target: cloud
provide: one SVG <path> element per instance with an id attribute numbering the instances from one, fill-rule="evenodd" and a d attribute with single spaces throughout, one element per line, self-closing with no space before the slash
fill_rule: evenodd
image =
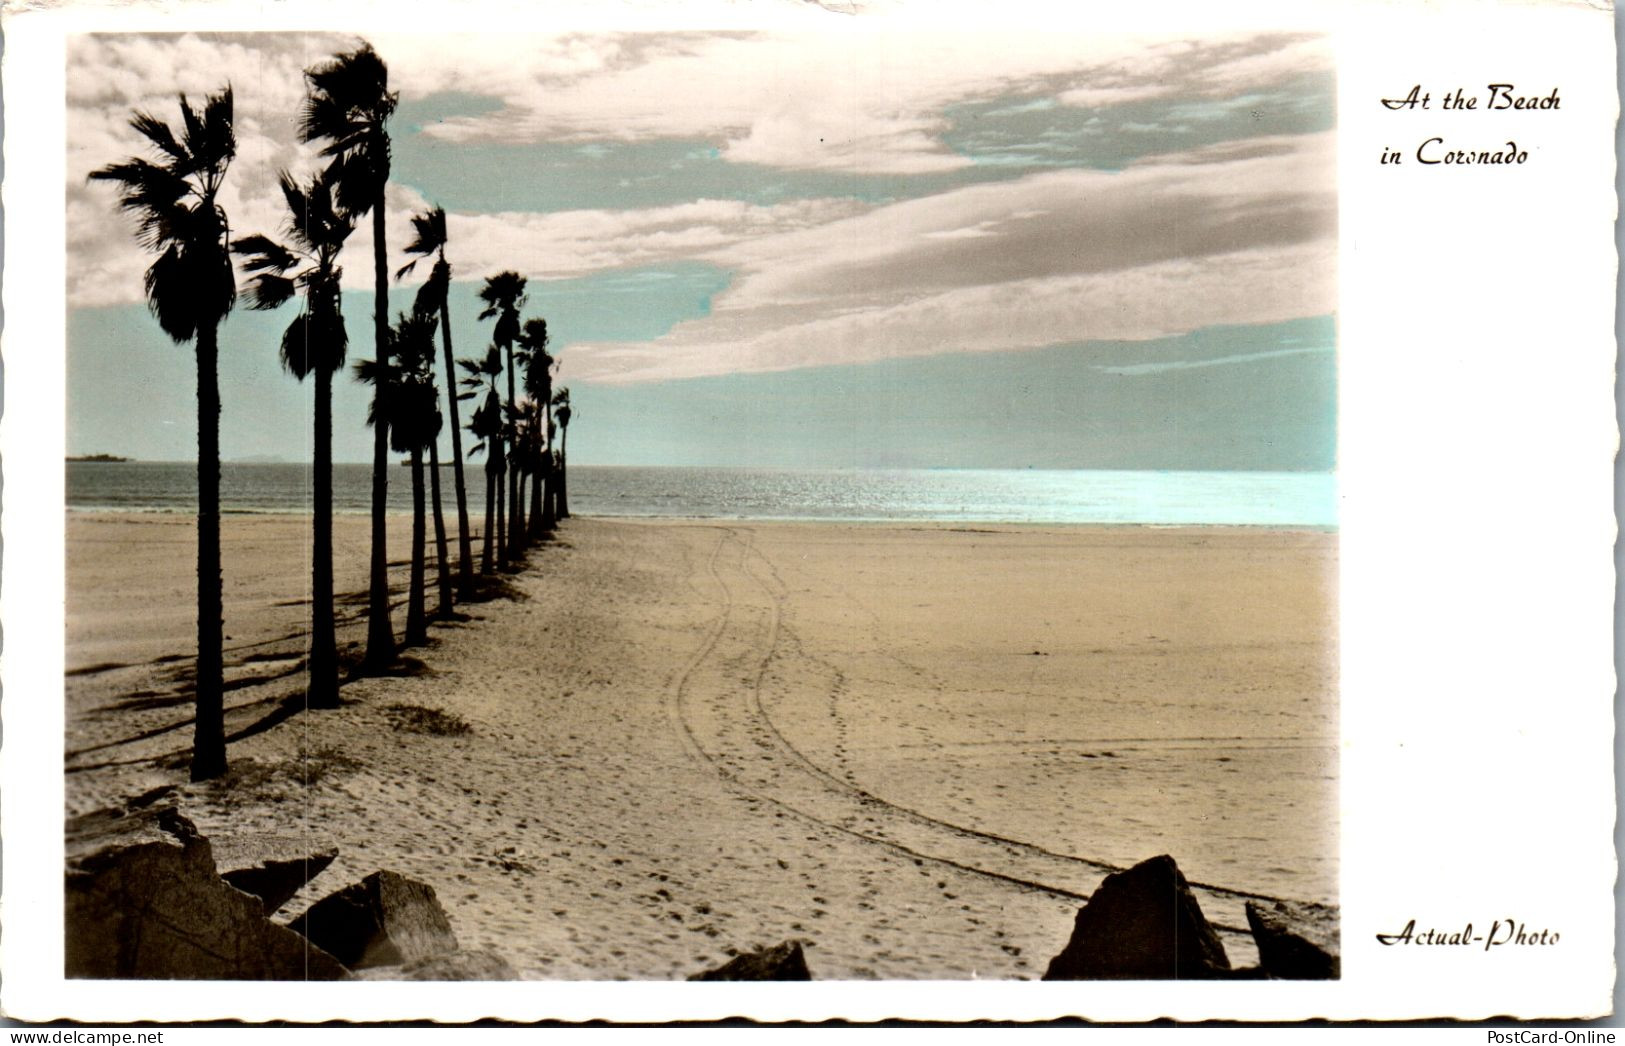
<path id="1" fill-rule="evenodd" d="M 305 176 L 318 166 L 315 149 L 297 141 L 296 121 L 304 90 L 302 70 L 324 55 L 354 44 L 352 38 L 325 36 L 154 34 L 150 35 L 87 35 L 74 38 L 67 55 L 66 231 L 69 261 L 67 297 L 71 306 L 111 305 L 139 300 L 142 274 L 153 259 L 132 240 L 133 220 L 118 213 L 114 185 L 86 180 L 91 171 L 131 156 L 154 157 L 150 143 L 128 125 L 133 111 L 146 111 L 178 131 L 180 124 L 179 95 L 201 108 L 205 96 L 232 85 L 237 151 L 219 196 L 235 236 L 257 231 L 278 236 L 286 219 L 285 204 L 277 186 L 277 173 L 284 168 Z"/>
<path id="2" fill-rule="evenodd" d="M 1211 359 L 1197 360 L 1166 361 L 1121 365 L 1095 365 L 1094 369 L 1100 372 L 1126 376 L 1138 376 L 1178 370 L 1230 365 L 1293 355 L 1334 352 L 1333 346 L 1317 346 L 1278 349 L 1225 356 Z"/>
<path id="3" fill-rule="evenodd" d="M 1251 139 L 1161 156 L 1114 174 L 1065 168 L 877 207 L 851 199 L 802 199 L 767 206 L 712 198 L 653 208 L 451 215 L 451 259 L 461 280 L 512 267 L 538 280 L 682 260 L 706 261 L 736 275 L 707 318 L 682 324 L 656 343 L 570 346 L 571 375 L 621 381 L 791 368 L 825 361 L 1030 347 L 1095 337 L 1145 338 L 1218 322 L 1249 323 L 1331 311 L 1332 198 L 1330 136 Z M 1303 37 L 1238 37 L 1187 42 L 1066 33 L 877 29 L 859 17 L 830 30 L 826 16 L 806 32 L 565 33 L 503 38 L 455 34 L 373 38 L 406 97 L 460 91 L 500 102 L 492 112 L 440 122 L 424 132 L 463 142 L 705 140 L 727 161 L 785 169 L 935 175 L 970 162 L 942 144 L 947 107 L 967 100 L 1012 99 L 1015 110 L 1165 97 L 1222 100 L 1327 64 L 1323 44 Z M 79 36 L 69 47 L 67 231 L 71 306 L 135 302 L 149 261 L 115 215 L 112 187 L 84 182 L 88 171 L 143 150 L 127 119 L 139 107 L 173 123 L 177 90 L 196 99 L 230 79 L 236 89 L 239 153 L 222 195 L 235 234 L 280 232 L 285 220 L 275 172 L 309 173 L 319 160 L 294 134 L 306 67 L 356 42 L 342 35 L 189 35 Z M 391 184 L 387 212 L 390 270 L 402 264 L 410 213 L 428 204 L 414 189 Z M 362 222 L 344 251 L 346 286 L 371 286 L 371 221 Z"/>
<path id="4" fill-rule="evenodd" d="M 509 213 L 449 216 L 449 254 L 458 275 L 516 267 L 538 279 L 573 277 L 597 271 L 708 257 L 720 250 L 754 238 L 781 235 L 814 227 L 864 211 L 866 205 L 847 199 L 811 199 L 765 206 L 730 200 L 700 200 L 680 205 L 624 211 L 580 210 L 547 214 Z"/>
<path id="5" fill-rule="evenodd" d="M 993 185 L 978 185 L 877 208 L 854 216 L 736 242 L 701 257 L 735 272 L 734 286 L 714 301 L 711 315 L 681 324 L 654 343 L 575 345 L 568 350 L 572 379 L 622 382 L 762 371 L 940 353 L 1023 349 L 1093 339 L 1142 340 L 1214 325 L 1261 323 L 1326 313 L 1335 310 L 1335 201 L 1330 134 L 1229 148 L 1197 150 L 1131 166 L 1122 172 L 1052 171 Z"/>
<path id="6" fill-rule="evenodd" d="M 499 111 L 448 120 L 425 132 L 454 142 L 484 141 L 706 139 L 730 159 L 790 169 L 922 174 L 956 169 L 970 162 L 941 143 L 946 106 L 992 96 L 1034 96 L 1008 112 L 1034 111 L 1057 104 L 1096 108 L 1161 97 L 1216 97 L 1330 66 L 1329 50 L 1319 38 L 1277 34 L 1150 42 L 1142 38 L 1016 28 L 994 29 L 879 28 L 863 19 L 824 20 L 800 32 L 686 32 L 529 37 L 494 50 L 485 36 L 378 37 L 412 98 L 452 89 L 502 99 Z"/>

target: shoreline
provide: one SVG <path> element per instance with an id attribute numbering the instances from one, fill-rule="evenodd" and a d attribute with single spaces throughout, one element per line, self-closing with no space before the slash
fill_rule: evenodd
<path id="1" fill-rule="evenodd" d="M 205 835 L 294 834 L 334 843 L 340 859 L 277 916 L 284 921 L 319 896 L 383 867 L 434 885 L 464 946 L 498 951 L 527 978 L 681 978 L 749 948 L 800 937 L 818 978 L 1034 977 L 1065 942 L 1078 901 L 990 878 L 976 867 L 1087 894 L 1107 866 L 1171 851 L 1191 880 L 1301 900 L 1336 901 L 1335 534 L 1298 530 L 1006 524 L 993 531 L 937 520 L 871 524 L 574 517 L 508 581 L 516 597 L 461 607 L 469 619 L 435 625 L 406 675 L 350 681 L 340 710 L 302 713 L 233 742 L 227 779 L 191 786 L 161 758 L 186 746 L 189 526 L 174 513 L 68 513 L 68 813 L 169 784 Z M 226 516 L 228 733 L 250 730 L 299 687 L 308 513 Z M 341 648 L 364 634 L 365 514 L 335 520 Z M 467 725 L 468 733 L 443 737 L 404 729 L 401 708 L 432 709 Z M 1236 816 L 1252 825 L 1244 835 L 1297 835 L 1287 857 L 1252 851 L 1223 825 Z M 404 581 L 407 516 L 391 515 L 392 581 Z M 1213 921 L 1246 927 L 1234 897 L 1203 896 Z M 988 847 L 993 837 L 1021 840 L 1019 860 Z M 1285 861 L 1291 874 L 1271 880 L 1260 868 Z M 1245 942 L 1224 940 L 1244 962 Z"/>
<path id="2" fill-rule="evenodd" d="M 995 527 L 1072 530 L 1142 528 L 1152 530 L 1237 530 L 1261 532 L 1340 534 L 1340 524 L 1208 523 L 1120 522 L 913 517 L 740 516 L 595 514 L 574 511 L 571 518 L 607 522 L 697 524 L 790 524 L 912 528 L 926 530 Z M 162 516 L 196 516 L 195 509 L 148 507 L 66 505 L 65 513 L 81 516 Z M 221 517 L 310 517 L 313 513 L 309 509 L 235 508 L 221 510 Z M 334 510 L 334 517 L 370 518 L 370 509 Z M 455 541 L 455 505 L 447 514 L 448 537 Z M 384 513 L 388 518 L 411 520 L 412 512 L 392 509 Z M 426 517 L 432 528 L 432 515 Z"/>

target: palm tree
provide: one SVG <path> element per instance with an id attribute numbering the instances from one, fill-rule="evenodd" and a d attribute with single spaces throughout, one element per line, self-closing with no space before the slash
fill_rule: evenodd
<path id="1" fill-rule="evenodd" d="M 532 534 L 539 536 L 552 530 L 556 521 L 552 508 L 551 476 L 552 426 L 550 414 L 551 392 L 551 375 L 554 359 L 547 351 L 550 341 L 547 320 L 533 317 L 525 322 L 519 338 L 526 367 L 524 386 L 527 394 L 540 408 L 539 428 L 541 448 L 538 474 L 534 491 L 537 500 L 532 519 Z"/>
<path id="2" fill-rule="evenodd" d="M 522 401 L 515 417 L 516 459 L 514 464 L 522 474 L 519 488 L 521 501 L 525 501 L 525 483 L 528 477 L 530 484 L 530 532 L 526 538 L 538 537 L 537 528 L 541 515 L 541 500 L 543 485 L 544 436 L 545 422 L 540 405 L 533 399 L 528 398 Z"/>
<path id="3" fill-rule="evenodd" d="M 566 453 L 568 429 L 573 412 L 570 401 L 570 393 L 568 387 L 560 387 L 553 397 L 554 411 L 559 427 L 559 441 L 557 479 L 556 517 L 561 520 L 569 517 L 567 490 L 567 462 Z"/>
<path id="4" fill-rule="evenodd" d="M 229 85 L 205 99 L 200 111 L 181 98 L 182 134 L 178 139 L 168 125 L 151 115 L 137 110 L 130 123 L 157 151 L 158 163 L 136 157 L 95 170 L 88 177 L 118 184 L 120 209 L 138 217 L 137 241 L 159 256 L 145 273 L 144 287 L 149 307 L 164 332 L 178 345 L 194 341 L 197 365 L 198 491 L 196 713 L 191 779 L 206 780 L 226 772 L 226 754 L 223 718 L 223 617 L 219 535 L 219 452 L 218 327 L 235 302 L 235 283 L 229 248 L 229 224 L 217 197 L 235 151 L 233 95 Z"/>
<path id="5" fill-rule="evenodd" d="M 503 554 L 500 520 L 502 491 L 502 475 L 505 469 L 503 409 L 497 385 L 504 370 L 501 351 L 493 344 L 483 359 L 459 359 L 458 364 L 467 374 L 460 383 L 469 390 L 461 398 L 474 398 L 483 389 L 485 396 L 483 404 L 475 410 L 468 428 L 478 441 L 469 449 L 470 456 L 487 451 L 486 476 L 486 504 L 481 574 L 490 574 L 494 568 L 493 537 L 498 542 L 497 559 Z M 497 512 L 497 523 L 493 526 L 493 509 Z"/>
<path id="6" fill-rule="evenodd" d="M 458 414 L 449 310 L 449 289 L 451 281 L 451 268 L 445 257 L 445 247 L 448 239 L 445 212 L 441 207 L 412 216 L 415 238 L 404 250 L 416 258 L 396 273 L 397 280 L 411 272 L 419 260 L 434 254 L 436 260 L 429 278 L 419 291 L 415 310 L 438 310 L 445 365 L 458 519 L 459 561 L 458 571 L 459 585 L 465 597 L 471 593 L 474 578 L 461 437 L 461 423 Z M 431 464 L 434 476 L 437 535 L 443 531 L 438 490 L 438 450 L 431 445 Z M 442 614 L 450 612 L 450 597 L 442 590 Z M 439 550 L 442 563 L 446 560 L 446 550 L 442 541 Z M 442 566 L 442 589 L 446 571 Z"/>
<path id="7" fill-rule="evenodd" d="M 480 320 L 496 318 L 493 340 L 496 347 L 506 350 L 508 398 L 507 405 L 510 417 L 516 408 L 514 344 L 520 333 L 519 310 L 525 302 L 526 278 L 512 271 L 505 271 L 488 278 L 479 295 L 487 306 L 479 315 Z M 518 552 L 523 526 L 522 512 L 517 502 L 518 471 L 514 469 L 509 482 L 513 532 L 508 535 L 506 554 L 501 560 L 505 563 Z"/>
<path id="8" fill-rule="evenodd" d="M 356 49 L 306 71 L 308 90 L 298 129 L 301 142 L 324 141 L 320 154 L 332 159 L 326 173 L 340 207 L 353 217 L 372 212 L 375 284 L 374 324 L 376 355 L 383 377 L 388 375 L 389 338 L 384 194 L 390 171 L 390 142 L 387 125 L 399 98 L 388 90 L 388 68 L 368 43 Z M 389 460 L 387 424 L 375 425 L 368 630 L 364 667 L 376 671 L 394 660 L 395 647 L 389 605 L 385 517 Z M 387 421 L 389 389 L 387 381 L 375 393 L 385 408 L 378 413 Z"/>
<path id="9" fill-rule="evenodd" d="M 305 305 L 283 334 L 280 346 L 281 365 L 299 381 L 316 376 L 313 442 L 313 531 L 311 644 L 308 667 L 307 704 L 313 707 L 336 707 L 339 703 L 332 564 L 332 513 L 331 394 L 333 373 L 343 364 L 348 340 L 341 312 L 339 252 L 354 226 L 353 218 L 337 208 L 326 176 L 318 175 L 306 186 L 298 185 L 286 171 L 278 179 L 290 213 L 285 226 L 292 248 L 260 234 L 233 241 L 232 250 L 245 257 L 244 270 L 253 275 L 248 285 L 250 307 L 257 310 L 276 309 L 302 290 Z"/>
<path id="10" fill-rule="evenodd" d="M 438 405 L 438 392 L 433 382 L 434 332 L 439 319 L 435 312 L 416 311 L 411 315 L 401 314 L 392 331 L 392 364 L 386 369 L 369 360 L 356 364 L 357 377 L 375 387 L 375 399 L 367 421 L 377 427 L 380 415 L 376 390 L 388 386 L 392 392 L 386 404 L 391 415 L 385 419 L 394 452 L 410 454 L 413 513 L 411 563 L 408 588 L 408 610 L 403 646 L 420 646 L 427 642 L 427 618 L 425 610 L 425 506 L 423 472 L 423 449 L 437 440 L 442 420 Z"/>

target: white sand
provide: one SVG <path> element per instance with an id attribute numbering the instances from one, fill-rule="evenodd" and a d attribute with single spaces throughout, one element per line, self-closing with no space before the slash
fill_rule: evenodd
<path id="1" fill-rule="evenodd" d="M 501 952 L 528 978 L 682 978 L 748 948 L 802 937 L 816 978 L 1036 977 L 1065 942 L 1078 904 L 1110 865 L 1172 852 L 1192 881 L 1285 897 L 1336 900 L 1335 535 L 1261 530 L 908 526 L 571 520 L 513 581 L 522 598 L 467 606 L 472 621 L 435 627 L 418 675 L 353 681 L 339 710 L 299 714 L 231 745 L 232 775 L 191 787 L 178 763 L 191 737 L 184 671 L 192 642 L 192 530 L 186 517 L 69 514 L 68 812 L 80 812 L 168 782 L 206 834 L 303 833 L 340 847 L 340 859 L 278 916 L 381 867 L 433 884 L 463 944 Z M 305 519 L 234 516 L 225 525 L 230 732 L 253 724 L 298 690 L 307 564 Z M 350 516 L 337 526 L 340 645 L 363 638 L 366 519 Z M 472 728 L 458 737 L 403 731 L 397 704 L 445 711 Z M 1239 895 L 1198 891 L 1212 920 L 1243 928 Z M 392 553 L 404 557 L 407 520 L 396 519 Z M 1234 961 L 1252 959 L 1243 937 L 1227 934 Z"/>

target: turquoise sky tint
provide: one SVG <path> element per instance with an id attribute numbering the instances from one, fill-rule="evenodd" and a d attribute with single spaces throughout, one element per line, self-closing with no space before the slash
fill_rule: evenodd
<path id="1" fill-rule="evenodd" d="M 460 357 L 483 353 L 491 326 L 476 320 L 480 280 L 507 267 L 531 277 L 527 315 L 545 315 L 576 410 L 571 460 L 594 464 L 1329 469 L 1336 463 L 1335 198 L 1330 150 L 1334 72 L 1314 39 L 1282 36 L 1133 43 L 1023 39 L 1001 49 L 959 39 L 842 41 L 747 34 L 586 35 L 503 46 L 468 38 L 375 40 L 403 97 L 394 124 L 389 267 L 400 265 L 408 212 L 437 202 L 451 213 L 454 338 Z M 141 150 L 124 122 L 135 107 L 174 119 L 173 96 L 237 71 L 239 159 L 230 176 L 233 230 L 272 231 L 281 223 L 275 168 L 312 169 L 316 157 L 290 134 L 304 63 L 347 39 L 261 35 L 84 38 L 70 49 L 68 451 L 181 461 L 195 455 L 192 352 L 164 338 L 139 299 L 143 256 L 87 170 Z M 309 390 L 279 371 L 276 347 L 293 308 L 267 315 L 239 309 L 221 330 L 222 454 L 302 460 L 309 450 Z M 371 356 L 370 228 L 364 223 L 344 250 L 352 359 Z M 346 376 L 335 384 L 335 459 L 369 461 L 364 390 Z M 830 80 L 818 68 L 832 54 L 862 83 Z M 410 306 L 412 279 L 392 289 L 392 310 Z"/>

